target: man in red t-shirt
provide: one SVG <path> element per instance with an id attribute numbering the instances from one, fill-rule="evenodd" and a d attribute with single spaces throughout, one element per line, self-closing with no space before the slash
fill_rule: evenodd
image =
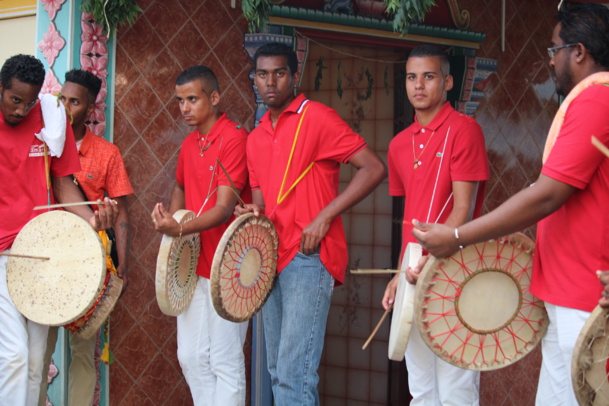
<path id="1" fill-rule="evenodd" d="M 424 45 L 411 50 L 406 65 L 406 89 L 408 98 L 415 111 L 415 122 L 395 137 L 390 144 L 388 156 L 389 176 L 389 193 L 393 196 L 405 196 L 404 219 L 420 218 L 456 227 L 479 215 L 482 207 L 485 185 L 489 172 L 484 136 L 480 127 L 474 119 L 454 110 L 447 101 L 447 91 L 452 88 L 453 79 L 450 75 L 448 57 L 439 49 L 430 45 Z M 411 405 L 451 404 L 468 405 L 477 405 L 479 401 L 479 372 L 465 370 L 449 364 L 434 354 L 421 339 L 417 326 L 414 322 L 406 352 L 409 388 L 412 398 Z M 388 285 L 382 303 L 386 310 L 394 303 L 398 278 L 397 274 Z M 410 283 L 416 283 L 418 276 L 428 258 L 425 254 L 414 269 L 407 268 L 406 277 Z M 413 226 L 407 220 L 403 223 L 402 256 L 408 243 L 416 241 L 411 232 Z"/>
<path id="2" fill-rule="evenodd" d="M 102 200 L 106 195 L 117 202 L 118 214 L 113 227 L 115 234 L 119 263 L 116 269 L 118 276 L 123 279 L 123 292 L 126 288 L 128 232 L 129 222 L 127 210 L 127 196 L 133 193 L 120 152 L 117 146 L 90 131 L 85 123 L 95 108 L 95 103 L 103 82 L 92 73 L 84 70 L 75 69 L 66 73 L 60 99 L 70 114 L 80 162 L 82 170 L 74 174 L 88 201 Z M 71 359 L 68 377 L 68 405 L 76 404 L 89 405 L 93 403 L 97 374 L 94 359 L 98 333 L 86 340 L 77 335 L 68 334 Z M 47 371 L 55 348 L 58 335 L 58 327 L 50 327 L 45 356 L 45 372 Z M 39 406 L 46 406 L 48 380 L 43 378 Z"/>
<path id="3" fill-rule="evenodd" d="M 247 167 L 245 155 L 247 132 L 220 112 L 220 91 L 216 75 L 207 66 L 193 66 L 180 74 L 176 81 L 176 98 L 186 123 L 197 128 L 183 141 L 178 160 L 176 179 L 168 212 L 161 203 L 157 203 L 152 213 L 152 220 L 157 231 L 174 237 L 199 232 L 202 244 L 196 272 L 199 277 L 194 295 L 188 308 L 177 317 L 178 339 L 178 358 L 196 406 L 205 405 L 242 406 L 245 402 L 246 389 L 244 356 L 242 351 L 248 322 L 234 323 L 226 320 L 219 316 L 213 307 L 209 279 L 215 250 L 230 221 L 237 199 L 231 188 L 230 180 L 217 164 L 218 159 L 228 173 L 236 188 L 243 190 L 247 183 Z M 180 209 L 185 209 L 201 214 L 182 226 L 170 215 Z"/>
<path id="4" fill-rule="evenodd" d="M 518 193 L 493 211 L 456 229 L 450 226 L 415 223 L 414 235 L 434 256 L 448 256 L 462 246 L 506 235 L 534 224 L 538 222 L 535 258 L 530 290 L 532 294 L 544 301 L 550 323 L 542 342 L 542 364 L 536 402 L 541 405 L 577 405 L 571 379 L 571 363 L 574 347 L 580 330 L 601 297 L 602 286 L 597 282 L 596 269 L 609 269 L 609 162 L 591 142 L 592 135 L 609 147 L 609 35 L 609 10 L 600 4 L 578 3 L 567 6 L 558 12 L 551 42 L 553 47 L 548 48 L 551 67 L 558 94 L 567 96 L 555 119 L 548 137 L 541 174 L 534 185 Z"/>
<path id="5" fill-rule="evenodd" d="M 3 191 L 0 195 L 0 252 L 8 254 L 17 235 L 27 222 L 45 211 L 33 211 L 34 207 L 48 203 L 50 193 L 51 203 L 83 202 L 83 196 L 73 182 L 70 175 L 80 170 L 73 134 L 70 125 L 66 127 L 63 145 L 59 142 L 52 143 L 57 149 L 54 156 L 48 156 L 52 190 L 47 190 L 44 143 L 35 136 L 42 133 L 43 123 L 38 97 L 45 75 L 43 64 L 31 55 L 16 55 L 7 60 L 0 71 L 0 177 L 3 183 Z M 0 405 L 37 405 L 42 377 L 42 366 L 48 331 L 48 327 L 32 322 L 20 314 L 9 295 L 6 280 L 6 256 L 0 256 L 0 372 Z M 105 203 L 94 213 L 85 205 L 66 207 L 67 210 L 85 219 L 98 231 L 111 227 L 117 215 L 116 204 L 106 197 Z M 64 114 L 62 106 L 60 114 Z"/>
<path id="6" fill-rule="evenodd" d="M 348 126 L 332 108 L 293 94 L 299 77 L 296 54 L 291 48 L 283 44 L 272 43 L 260 47 L 254 56 L 255 70 L 254 81 L 259 93 L 269 110 L 262 118 L 258 127 L 250 134 L 247 144 L 247 156 L 253 204 L 237 208 L 236 213 L 241 214 L 252 211 L 256 214 L 265 213 L 275 225 L 279 238 L 277 279 L 262 312 L 266 344 L 268 368 L 270 372 L 275 405 L 319 404 L 317 371 L 322 351 L 327 318 L 334 285 L 343 283 L 347 264 L 347 248 L 340 214 L 368 195 L 386 176 L 385 167 L 379 157 L 366 146 L 365 141 Z M 338 193 L 338 179 L 340 163 L 349 163 L 358 170 L 343 192 Z"/>

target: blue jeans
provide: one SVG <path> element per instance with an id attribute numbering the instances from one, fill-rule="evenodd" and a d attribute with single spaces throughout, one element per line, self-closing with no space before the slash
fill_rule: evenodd
<path id="1" fill-rule="evenodd" d="M 334 280 L 321 262 L 318 254 L 306 255 L 299 252 L 277 278 L 273 289 L 262 311 L 267 353 L 267 362 L 272 384 L 275 405 L 280 406 L 305 405 L 319 405 L 319 396 L 317 387 L 319 379 L 317 372 L 322 352 L 327 319 L 334 285 Z"/>

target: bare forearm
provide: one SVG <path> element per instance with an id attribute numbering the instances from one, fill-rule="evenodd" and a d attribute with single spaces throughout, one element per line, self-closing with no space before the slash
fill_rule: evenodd
<path id="1" fill-rule="evenodd" d="M 459 227 L 460 239 L 461 244 L 466 245 L 507 235 L 531 226 L 552 213 L 562 206 L 575 189 L 563 183 L 555 181 L 542 175 L 534 185 L 523 190 L 513 196 L 493 211 L 471 222 Z"/>
<path id="2" fill-rule="evenodd" d="M 70 176 L 66 177 L 56 177 L 52 178 L 53 192 L 56 200 L 60 203 L 84 202 L 85 198 L 76 185 L 74 183 Z M 66 211 L 73 213 L 88 221 L 93 215 L 93 211 L 86 205 L 75 206 L 65 207 Z"/>
<path id="3" fill-rule="evenodd" d="M 185 196 L 183 187 L 176 182 L 172 191 L 172 193 L 169 207 L 169 211 L 172 215 L 178 210 L 185 208 Z"/>

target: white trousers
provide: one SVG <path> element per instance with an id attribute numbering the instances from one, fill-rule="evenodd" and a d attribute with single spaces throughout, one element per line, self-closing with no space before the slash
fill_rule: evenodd
<path id="1" fill-rule="evenodd" d="M 536 405 L 543 406 L 549 405 L 558 406 L 578 406 L 575 396 L 571 376 L 571 362 L 574 349 L 578 336 L 584 324 L 590 315 L 589 312 L 563 307 L 545 303 L 546 310 L 550 321 L 547 331 L 542 340 L 542 363 L 536 399 Z"/>
<path id="2" fill-rule="evenodd" d="M 234 323 L 221 318 L 216 312 L 212 304 L 209 279 L 199 277 L 195 293 L 189 307 L 177 317 L 178 337 L 178 359 L 192 395 L 195 406 L 241 406 L 245 404 L 246 385 L 243 346 L 246 336 L 248 322 Z"/>
<path id="3" fill-rule="evenodd" d="M 467 370 L 452 365 L 439 358 L 430 350 L 422 339 L 416 323 L 413 323 L 409 340 L 405 355 L 408 374 L 408 381 L 410 393 L 413 398 L 409 406 L 477 406 L 479 402 L 479 390 L 480 372 Z"/>
<path id="4" fill-rule="evenodd" d="M 48 326 L 37 324 L 27 319 L 17 310 L 10 297 L 8 292 L 6 276 L 6 269 L 7 257 L 0 255 L 0 405 L 37 406 L 42 378 L 42 368 L 48 330 Z"/>

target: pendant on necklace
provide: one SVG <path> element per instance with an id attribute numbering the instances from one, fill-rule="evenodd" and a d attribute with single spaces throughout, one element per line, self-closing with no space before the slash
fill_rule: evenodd
<path id="1" fill-rule="evenodd" d="M 421 166 L 421 161 L 416 161 L 415 159 L 414 164 L 414 170 L 416 170 L 419 166 L 420 164 Z"/>

